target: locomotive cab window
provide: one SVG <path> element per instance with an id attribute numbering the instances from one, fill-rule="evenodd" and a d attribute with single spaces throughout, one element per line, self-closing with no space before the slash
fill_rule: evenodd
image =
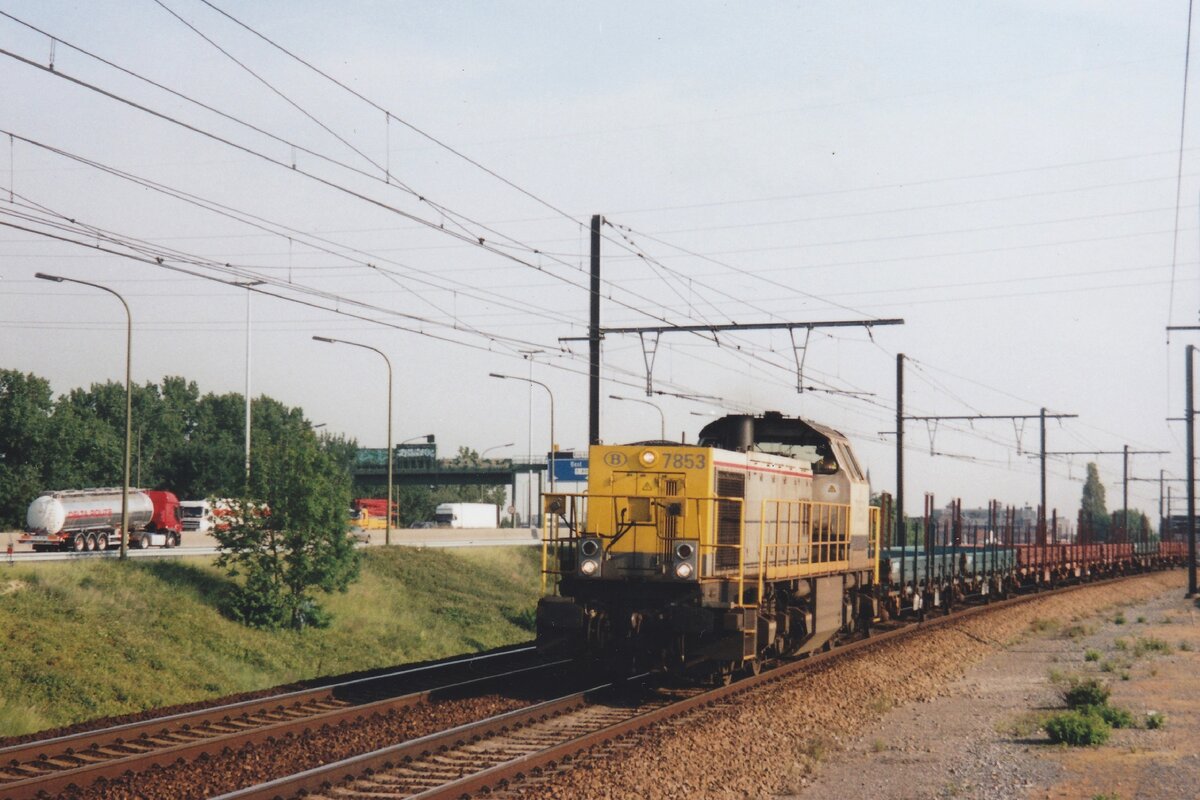
<path id="1" fill-rule="evenodd" d="M 859 480 L 863 480 L 862 471 L 854 457 L 850 448 L 843 443 L 839 442 L 834 444 L 834 448 L 838 455 L 838 460 L 845 465 L 848 473 L 852 479 Z"/>
<path id="2" fill-rule="evenodd" d="M 818 448 L 818 458 L 812 465 L 813 473 L 819 475 L 832 475 L 837 473 L 840 469 L 839 460 L 831 447 L 827 446 Z"/>

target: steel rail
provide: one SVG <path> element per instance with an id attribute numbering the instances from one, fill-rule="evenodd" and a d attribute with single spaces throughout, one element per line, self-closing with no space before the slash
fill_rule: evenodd
<path id="1" fill-rule="evenodd" d="M 371 770 L 387 768 L 396 763 L 453 746 L 575 711 L 590 705 L 597 694 L 614 687 L 610 682 L 521 709 L 517 709 L 483 720 L 464 724 L 451 729 L 393 745 L 254 786 L 217 796 L 210 800 L 273 800 L 303 791 L 314 791 L 343 778 L 349 779 Z"/>
<path id="2" fill-rule="evenodd" d="M 438 694 L 565 663 L 540 664 L 496 675 L 489 675 L 368 702 L 355 702 L 337 696 L 348 689 L 359 691 L 403 677 L 466 666 L 505 657 L 530 654 L 535 648 L 527 645 L 497 652 L 458 658 L 367 677 L 110 727 L 0 748 L 0 772 L 51 770 L 43 774 L 0 781 L 0 798 L 23 797 L 25 792 L 55 792 L 119 768 L 115 774 L 156 763 L 167 764 L 234 743 L 252 741 L 260 735 L 273 736 L 313 724 L 330 724 L 382 710 L 419 704 Z M 256 723 L 245 719 L 254 715 L 266 718 Z M 148 752 L 128 752 L 150 747 Z M 168 744 L 156 747 L 155 740 Z"/>
<path id="3" fill-rule="evenodd" d="M 1137 576 L 1123 576 L 1091 582 L 1071 584 L 1052 590 L 1034 592 L 980 605 L 965 606 L 954 612 L 908 624 L 799 659 L 787 661 L 725 687 L 716 688 L 549 747 L 410 796 L 414 800 L 456 800 L 503 786 L 533 771 L 557 763 L 570 756 L 664 721 L 768 685 L 923 631 L 933 630 L 980 615 L 1085 588 L 1099 587 Z M 334 784 L 389 768 L 408 759 L 524 725 L 577 710 L 590 702 L 590 695 L 604 686 L 590 691 L 573 694 L 526 709 L 520 709 L 492 718 L 336 762 L 223 795 L 214 800 L 271 800 L 327 790 Z"/>

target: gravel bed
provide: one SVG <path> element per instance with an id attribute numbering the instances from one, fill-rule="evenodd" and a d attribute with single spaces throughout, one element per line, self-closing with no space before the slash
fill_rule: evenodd
<path id="1" fill-rule="evenodd" d="M 722 706 L 706 709 L 575 760 L 568 768 L 532 780 L 494 796 L 566 800 L 578 798 L 660 800 L 671 798 L 754 798 L 798 795 L 815 797 L 852 795 L 805 792 L 820 764 L 840 758 L 848 745 L 892 708 L 917 703 L 907 714 L 919 717 L 936 698 L 952 694 L 955 683 L 973 666 L 1027 637 L 1035 620 L 1073 620 L 1118 603 L 1136 603 L 1183 587 L 1184 574 L 1175 570 L 1052 596 L 918 633 L 775 685 L 765 686 Z M 1009 765 L 1003 753 L 981 746 L 967 745 L 955 769 L 965 770 L 963 780 L 981 781 L 995 771 L 998 780 Z M 1009 772 L 1012 777 L 992 782 L 1008 794 L 982 794 L 986 797 L 1028 797 L 1028 785 L 1042 776 Z M 910 793 L 907 786 L 880 797 L 936 797 L 939 787 L 951 792 L 953 776 L 940 775 L 941 785 Z M 915 741 L 893 754 L 896 759 L 919 759 L 922 755 Z M 963 724 L 963 735 L 970 737 L 972 720 L 946 723 Z M 1030 695 L 1029 703 L 1045 703 L 1045 698 Z"/>

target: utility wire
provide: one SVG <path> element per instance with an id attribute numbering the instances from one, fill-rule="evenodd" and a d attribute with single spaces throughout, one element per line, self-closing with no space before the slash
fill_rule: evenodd
<path id="1" fill-rule="evenodd" d="M 269 90 L 312 122 L 356 154 L 385 174 L 388 174 L 387 169 L 318 119 L 314 115 L 294 101 L 250 67 L 197 28 L 161 0 L 152 0 L 160 7 L 182 24 L 258 81 Z"/>
<path id="2" fill-rule="evenodd" d="M 1180 124 L 1175 211 L 1175 230 L 1172 239 L 1172 254 L 1171 287 L 1169 294 L 1168 319 L 1169 325 L 1173 317 L 1174 290 L 1179 230 L 1179 214 L 1181 201 L 1183 166 L 1186 120 L 1186 108 L 1188 79 L 1190 60 L 1190 45 L 1192 22 L 1193 0 L 1189 0 L 1188 7 L 1186 42 L 1181 105 Z"/>
<path id="3" fill-rule="evenodd" d="M 479 301 L 495 303 L 516 310 L 529 311 L 559 322 L 572 323 L 574 319 L 562 313 L 523 301 L 519 305 L 495 295 L 478 294 L 475 287 L 461 282 L 442 278 L 444 285 L 438 283 L 430 276 L 400 263 L 248 212 L 134 174 L 39 141 L 0 130 L 29 145 L 195 206 L 278 237 L 299 240 L 312 249 L 352 261 L 391 279 L 395 274 L 379 266 L 376 262 L 393 264 L 410 271 L 404 274 L 405 278 L 444 291 L 456 291 Z M 426 300 L 442 313 L 449 315 L 447 311 Z M 347 252 L 341 252 L 333 248 L 342 248 Z"/>
<path id="4" fill-rule="evenodd" d="M 514 190 L 561 216 L 582 226 L 583 222 L 547 201 L 511 181 L 429 133 L 411 123 L 335 78 L 214 4 L 208 0 L 200 0 L 207 6 L 286 55 L 357 98 L 376 110 L 384 113 L 387 119 L 394 120 L 418 135 L 475 167 Z"/>

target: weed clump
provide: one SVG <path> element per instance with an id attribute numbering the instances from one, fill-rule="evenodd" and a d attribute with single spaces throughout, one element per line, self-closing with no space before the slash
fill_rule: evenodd
<path id="1" fill-rule="evenodd" d="M 1136 655 L 1140 656 L 1149 653 L 1160 653 L 1165 654 L 1171 652 L 1171 647 L 1166 641 L 1153 637 L 1144 637 L 1136 640 L 1134 651 Z"/>
<path id="2" fill-rule="evenodd" d="M 1094 678 L 1073 681 L 1062 692 L 1062 697 L 1069 709 L 1079 709 L 1085 707 L 1095 707 L 1106 706 L 1112 691 L 1104 684 Z"/>
<path id="3" fill-rule="evenodd" d="M 1101 655 L 1099 651 L 1092 649 L 1090 649 L 1085 652 L 1085 661 L 1092 662 L 1098 661 L 1100 659 Z"/>
<path id="4" fill-rule="evenodd" d="M 1152 730 L 1162 729 L 1166 723 L 1166 716 L 1159 712 L 1151 711 L 1147 713 L 1145 720 L 1145 728 Z"/>
<path id="5" fill-rule="evenodd" d="M 1052 742 L 1074 746 L 1097 746 L 1107 742 L 1111 734 L 1111 728 L 1103 719 L 1095 715 L 1076 710 L 1072 710 L 1055 715 L 1045 722 L 1045 728 Z"/>
<path id="6" fill-rule="evenodd" d="M 1062 631 L 1062 635 L 1064 638 L 1075 639 L 1091 634 L 1092 630 L 1088 627 L 1080 624 L 1075 624 L 1066 628 Z"/>

